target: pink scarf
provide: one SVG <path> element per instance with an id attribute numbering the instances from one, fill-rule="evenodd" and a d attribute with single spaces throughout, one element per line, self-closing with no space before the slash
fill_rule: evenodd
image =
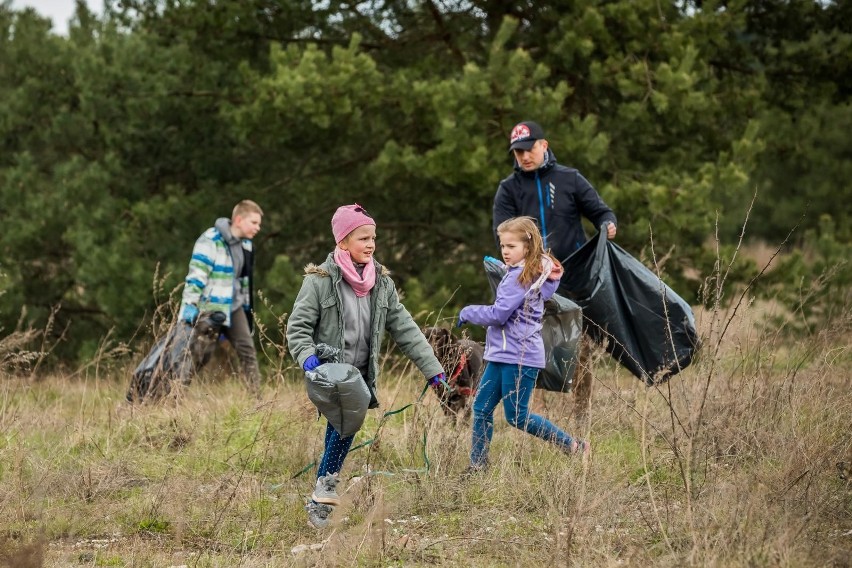
<path id="1" fill-rule="evenodd" d="M 375 285 L 376 279 L 375 263 L 372 260 L 365 264 L 362 275 L 359 275 L 349 252 L 335 246 L 334 255 L 334 261 L 341 269 L 344 280 L 348 283 L 355 293 L 357 297 L 363 297 L 367 295 Z"/>

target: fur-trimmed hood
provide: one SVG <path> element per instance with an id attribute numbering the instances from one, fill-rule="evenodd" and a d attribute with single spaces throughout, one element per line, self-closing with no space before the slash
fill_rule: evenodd
<path id="1" fill-rule="evenodd" d="M 310 356 L 316 354 L 316 344 L 323 343 L 344 350 L 344 319 L 341 312 L 342 306 L 338 285 L 342 279 L 342 272 L 331 253 L 322 265 L 310 264 L 305 267 L 305 276 L 288 320 L 287 335 L 289 352 L 301 368 Z M 379 276 L 370 295 L 371 320 L 369 333 L 370 341 L 370 356 L 366 382 L 373 394 L 371 408 L 379 405 L 375 394 L 384 333 L 388 332 L 402 352 L 409 358 L 427 379 L 443 372 L 439 361 L 414 320 L 401 302 L 395 285 L 388 270 L 376 261 L 376 271 Z"/>

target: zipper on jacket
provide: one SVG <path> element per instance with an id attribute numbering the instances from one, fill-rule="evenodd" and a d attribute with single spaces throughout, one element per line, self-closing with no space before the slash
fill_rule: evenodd
<path id="1" fill-rule="evenodd" d="M 542 193 L 541 181 L 538 172 L 536 172 L 535 177 L 536 184 L 538 192 L 539 203 L 540 207 L 540 212 L 541 230 L 544 248 L 547 251 L 547 233 L 545 217 L 545 205 Z"/>
<path id="2" fill-rule="evenodd" d="M 505 331 L 505 328 L 501 328 L 502 342 L 502 350 L 505 351 L 507 347 L 507 343 Z"/>
<path id="3" fill-rule="evenodd" d="M 342 293 L 340 289 L 341 279 L 339 275 L 336 280 L 332 276 L 332 287 L 336 296 L 338 317 L 338 327 L 340 331 L 339 340 L 339 345 L 341 357 L 341 361 L 342 363 L 345 352 L 345 322 L 343 312 L 343 306 Z"/>

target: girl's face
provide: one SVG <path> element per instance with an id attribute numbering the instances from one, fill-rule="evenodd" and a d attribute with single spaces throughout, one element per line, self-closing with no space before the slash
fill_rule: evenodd
<path id="1" fill-rule="evenodd" d="M 501 252 L 504 262 L 508 265 L 513 266 L 518 264 L 524 260 L 527 252 L 527 244 L 520 239 L 520 236 L 514 233 L 499 233 Z"/>
<path id="2" fill-rule="evenodd" d="M 354 230 L 342 241 L 338 245 L 341 249 L 349 252 L 354 262 L 361 264 L 365 264 L 371 261 L 375 249 L 376 239 L 376 227 L 373 225 L 362 225 Z"/>

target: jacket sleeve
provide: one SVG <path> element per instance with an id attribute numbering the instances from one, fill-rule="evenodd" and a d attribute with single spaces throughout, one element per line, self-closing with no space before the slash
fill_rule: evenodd
<path id="1" fill-rule="evenodd" d="M 433 350 L 417 324 L 404 306 L 400 301 L 395 285 L 392 285 L 388 305 L 385 327 L 402 352 L 409 358 L 426 378 L 430 378 L 444 371 Z"/>
<path id="2" fill-rule="evenodd" d="M 501 182 L 498 187 L 494 200 L 493 211 L 493 219 L 492 228 L 495 241 L 499 251 L 499 238 L 497 234 L 497 227 L 505 220 L 518 216 L 519 212 L 514 199 L 507 188 L 505 182 Z"/>
<path id="3" fill-rule="evenodd" d="M 587 179 L 577 172 L 576 186 L 577 190 L 577 203 L 581 213 L 593 223 L 597 230 L 606 222 L 611 222 L 617 225 L 617 220 L 615 215 L 611 208 L 610 209 Z"/>
<path id="4" fill-rule="evenodd" d="M 216 248 L 212 240 L 202 234 L 194 245 L 182 296 L 183 309 L 181 311 L 181 317 L 187 305 L 197 308 L 204 290 L 207 286 L 210 274 L 214 267 Z"/>
<path id="5" fill-rule="evenodd" d="M 314 343 L 314 332 L 319 322 L 320 314 L 320 308 L 318 296 L 314 280 L 317 276 L 306 276 L 295 301 L 288 320 L 286 333 L 288 349 L 292 357 L 301 367 L 308 358 L 316 353 L 316 347 Z"/>
<path id="6" fill-rule="evenodd" d="M 519 284 L 517 280 L 520 270 L 517 274 L 508 274 L 501 282 L 496 291 L 494 304 L 488 305 L 470 305 L 462 309 L 459 315 L 460 319 L 466 322 L 483 326 L 503 326 L 508 320 L 512 313 L 522 305 L 525 297 L 526 289 Z"/>
<path id="7" fill-rule="evenodd" d="M 542 299 L 546 301 L 552 297 L 558 288 L 560 284 L 560 280 L 553 280 L 547 279 L 541 287 L 541 291 Z"/>

